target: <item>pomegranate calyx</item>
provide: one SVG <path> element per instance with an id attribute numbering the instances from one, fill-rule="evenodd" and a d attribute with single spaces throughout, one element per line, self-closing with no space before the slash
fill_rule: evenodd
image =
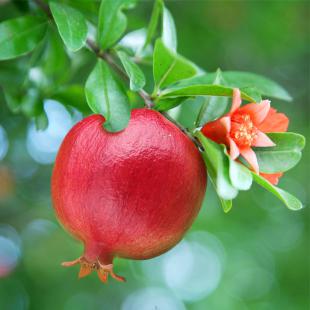
<path id="1" fill-rule="evenodd" d="M 125 278 L 114 273 L 113 268 L 113 264 L 109 264 L 105 265 L 101 263 L 98 259 L 94 262 L 89 262 L 86 258 L 82 256 L 72 261 L 67 262 L 63 262 L 61 265 L 65 267 L 70 267 L 75 265 L 80 264 L 79 278 L 82 278 L 88 276 L 92 271 L 96 271 L 100 280 L 104 283 L 107 283 L 108 277 L 109 275 L 116 280 L 122 282 L 126 282 Z"/>

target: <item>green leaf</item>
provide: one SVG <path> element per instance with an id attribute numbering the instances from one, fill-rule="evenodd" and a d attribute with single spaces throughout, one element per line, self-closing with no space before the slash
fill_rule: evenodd
<path id="1" fill-rule="evenodd" d="M 225 71 L 221 73 L 225 81 L 226 82 L 222 85 L 232 88 L 236 87 L 241 89 L 251 97 L 253 97 L 252 101 L 256 102 L 260 100 L 260 95 L 262 95 L 288 101 L 291 101 L 292 99 L 288 92 L 281 86 L 277 83 L 265 77 L 256 74 L 245 72 L 229 71 Z M 188 79 L 181 82 L 176 85 L 179 87 L 185 87 L 185 86 L 210 84 L 215 80 L 216 72 L 212 73 L 209 73 Z"/>
<path id="2" fill-rule="evenodd" d="M 197 70 L 195 66 L 190 62 L 183 57 L 176 54 L 165 46 L 161 39 L 158 39 L 155 44 L 154 57 L 153 68 L 153 72 L 155 83 L 155 92 L 159 89 L 182 79 L 188 78 L 196 74 Z"/>
<path id="3" fill-rule="evenodd" d="M 4 95 L 8 108 L 14 113 L 18 113 L 20 110 L 22 102 L 20 98 L 11 92 L 6 89 L 3 89 Z"/>
<path id="4" fill-rule="evenodd" d="M 219 195 L 217 188 L 217 184 L 216 178 L 217 180 L 217 175 L 216 171 L 212 162 L 207 155 L 203 152 L 202 151 L 202 156 L 204 160 L 207 167 L 208 176 L 211 182 L 214 187 L 219 199 L 224 212 L 227 213 L 231 210 L 232 206 L 232 201 L 231 199 L 227 200 L 221 198 Z"/>
<path id="5" fill-rule="evenodd" d="M 117 53 L 128 76 L 129 76 L 130 82 L 130 89 L 134 91 L 137 91 L 144 87 L 145 83 L 145 77 L 142 71 L 130 58 L 126 53 L 120 51 Z"/>
<path id="6" fill-rule="evenodd" d="M 86 20 L 83 15 L 79 11 L 64 4 L 54 2 L 50 2 L 50 8 L 59 32 L 62 39 L 68 48 L 73 51 L 76 51 L 83 47 L 86 41 L 87 33 L 88 32 Z"/>
<path id="7" fill-rule="evenodd" d="M 155 0 L 151 17 L 148 27 L 147 32 L 146 38 L 144 43 L 143 48 L 146 48 L 151 42 L 155 34 L 158 23 L 159 17 L 163 9 L 163 1 L 161 0 Z"/>
<path id="8" fill-rule="evenodd" d="M 179 97 L 175 98 L 169 98 L 157 101 L 156 102 L 154 107 L 157 111 L 161 111 L 161 112 L 169 110 L 179 105 L 189 98 L 187 97 Z"/>
<path id="9" fill-rule="evenodd" d="M 190 96 L 224 96 L 231 97 L 234 89 L 229 87 L 217 85 L 208 84 L 210 85 L 196 85 L 181 87 L 183 86 L 177 86 L 170 88 L 166 89 L 160 94 L 160 98 L 166 98 Z M 253 97 L 252 99 L 247 93 L 241 92 L 241 95 L 243 99 L 250 101 L 254 101 Z"/>
<path id="10" fill-rule="evenodd" d="M 220 198 L 224 200 L 230 200 L 236 197 L 239 191 L 232 185 L 229 174 L 229 159 L 224 152 L 224 147 L 218 144 L 207 138 L 199 131 L 194 134 L 199 140 L 204 148 L 204 152 L 202 154 L 207 166 L 208 170 L 210 170 L 214 180 L 215 180 L 215 184 L 216 190 Z"/>
<path id="11" fill-rule="evenodd" d="M 202 105 L 197 118 L 196 122 L 195 122 L 197 127 L 201 126 L 210 121 L 214 120 L 223 115 L 227 108 L 228 104 L 228 98 L 226 97 L 212 96 L 204 96 L 204 102 Z M 220 70 L 218 68 L 215 78 L 213 82 L 214 85 L 223 84 L 223 80 L 222 75 Z"/>
<path id="12" fill-rule="evenodd" d="M 48 118 L 44 110 L 39 115 L 35 117 L 35 125 L 37 130 L 45 130 L 48 126 Z"/>
<path id="13" fill-rule="evenodd" d="M 85 90 L 86 97 L 88 104 L 93 112 L 102 114 L 105 118 L 104 127 L 111 132 L 116 132 L 125 128 L 129 122 L 130 114 L 130 108 L 128 98 L 112 75 L 107 64 L 103 60 L 99 60 L 91 73 L 86 83 Z"/>
<path id="14" fill-rule="evenodd" d="M 39 64 L 45 74 L 46 78 L 50 80 L 51 84 L 63 84 L 66 79 L 68 78 L 71 73 L 70 60 L 67 53 L 64 45 L 58 34 L 54 31 L 48 31 L 47 36 L 47 43 L 41 60 Z M 68 70 L 64 70 L 65 67 Z"/>
<path id="15" fill-rule="evenodd" d="M 75 0 L 67 0 L 65 1 L 56 1 L 59 2 L 64 2 L 71 7 L 74 8 L 83 14 L 86 18 L 88 20 L 93 24 L 96 25 L 97 23 L 98 9 L 98 5 L 99 1 L 95 1 Z"/>
<path id="16" fill-rule="evenodd" d="M 207 156 L 203 153 L 202 152 L 202 156 L 204 159 L 205 163 L 207 167 L 208 176 L 211 182 L 214 187 L 219 199 L 224 212 L 227 213 L 231 210 L 232 206 L 232 201 L 231 199 L 227 200 L 221 198 L 218 193 L 217 191 L 216 180 L 216 174 L 215 170 L 212 165 Z"/>
<path id="17" fill-rule="evenodd" d="M 52 95 L 51 98 L 56 100 L 67 106 L 70 106 L 75 108 L 82 112 L 87 114 L 91 111 L 88 105 L 87 104 L 84 91 L 84 87 L 83 87 L 79 85 L 68 85 L 70 86 L 65 86 L 63 87 Z"/>
<path id="18" fill-rule="evenodd" d="M 253 172 L 252 171 L 253 178 L 255 182 L 270 192 L 282 201 L 289 209 L 294 210 L 299 210 L 303 208 L 302 203 L 295 197 L 289 193 L 275 186 L 270 183 L 264 178 L 260 176 Z"/>
<path id="19" fill-rule="evenodd" d="M 12 59 L 23 55 L 32 51 L 43 38 L 45 34 L 47 25 L 47 21 L 41 18 L 33 16 L 25 16 L 17 18 L 8 20 L 0 23 L 0 60 Z"/>
<path id="20" fill-rule="evenodd" d="M 229 163 L 230 161 L 229 169 L 229 173 L 231 182 L 233 186 L 239 190 L 249 190 L 252 184 L 252 175 L 249 169 L 247 168 L 243 165 L 237 162 L 229 157 Z"/>
<path id="21" fill-rule="evenodd" d="M 301 135 L 293 133 L 287 132 L 282 133 L 269 133 L 268 135 L 272 141 L 277 145 L 273 147 L 260 147 L 254 148 L 258 161 L 259 166 L 261 172 L 267 173 L 271 173 L 284 172 L 294 167 L 300 160 L 302 155 L 301 152 L 305 145 L 305 138 Z"/>
<path id="22" fill-rule="evenodd" d="M 122 10 L 132 8 L 136 4 L 137 0 L 102 0 L 99 11 L 99 17 L 97 37 L 98 43 L 101 49 L 105 49 L 115 44 L 121 37 L 126 29 L 127 25 L 127 19 Z"/>
<path id="23" fill-rule="evenodd" d="M 43 110 L 43 101 L 41 97 L 38 89 L 34 88 L 30 88 L 29 90 L 28 88 L 26 95 L 21 98 L 21 110 L 28 118 L 36 117 L 42 114 Z"/>
<path id="24" fill-rule="evenodd" d="M 220 200 L 221 205 L 225 213 L 228 213 L 232 208 L 232 200 L 225 200 L 221 198 L 219 198 Z"/>
<path id="25" fill-rule="evenodd" d="M 241 86 L 240 91 L 242 91 L 247 94 L 254 99 L 254 102 L 260 102 L 262 101 L 262 97 L 260 92 L 254 87 L 242 87 Z"/>
<path id="26" fill-rule="evenodd" d="M 267 78 L 257 74 L 247 72 L 229 71 L 225 71 L 224 76 L 225 80 L 229 86 L 242 88 L 247 87 L 252 87 L 256 89 L 259 93 L 266 96 L 288 101 L 292 101 L 292 98 L 288 92 L 281 86 L 277 83 Z"/>
<path id="27" fill-rule="evenodd" d="M 177 40 L 176 27 L 172 16 L 169 10 L 165 7 L 163 9 L 163 17 L 162 36 L 162 41 L 166 47 L 170 49 L 175 52 L 176 52 L 177 48 Z"/>
<path id="28" fill-rule="evenodd" d="M 19 88 L 23 83 L 27 77 L 28 73 L 28 60 L 26 64 L 25 61 L 26 59 L 22 58 L 21 59 L 9 61 L 0 62 L 0 84 L 2 87 L 9 88 Z"/>
<path id="29" fill-rule="evenodd" d="M 120 50 L 125 51 L 128 55 L 133 56 L 135 56 L 137 60 L 138 59 L 140 63 L 142 63 L 150 65 L 152 64 L 153 53 L 153 49 L 151 45 L 144 47 L 144 45 L 146 38 L 147 33 L 145 28 L 142 28 L 128 33 L 118 42 L 117 46 L 114 47 L 114 50 Z"/>

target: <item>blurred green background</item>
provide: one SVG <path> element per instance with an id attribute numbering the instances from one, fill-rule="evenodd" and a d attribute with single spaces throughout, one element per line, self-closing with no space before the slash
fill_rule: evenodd
<path id="1" fill-rule="evenodd" d="M 110 281 L 108 285 L 101 284 L 95 274 L 77 281 L 78 267 L 67 269 L 60 267 L 60 262 L 78 258 L 83 248 L 65 232 L 56 221 L 50 202 L 50 182 L 53 160 L 63 136 L 81 116 L 77 111 L 71 115 L 55 101 L 45 101 L 45 107 L 49 120 L 49 128 L 45 131 L 37 132 L 33 124 L 24 117 L 10 113 L 0 90 L 0 309 L 75 309 L 169 310 L 240 309 L 270 310 L 275 309 L 309 309 L 309 207 L 309 156 L 307 147 L 301 162 L 281 180 L 280 186 L 289 190 L 302 200 L 306 208 L 297 212 L 290 211 L 271 195 L 256 186 L 238 196 L 230 213 L 224 214 L 210 185 L 203 206 L 197 219 L 183 241 L 169 252 L 157 258 L 147 261 L 116 260 L 115 270 L 128 279 L 126 284 Z M 167 5 L 175 18 L 178 34 L 179 52 L 195 62 L 207 71 L 213 71 L 219 67 L 224 70 L 250 71 L 268 76 L 285 86 L 294 98 L 292 103 L 273 101 L 274 106 L 288 115 L 291 120 L 290 130 L 304 134 L 309 140 L 309 63 L 310 7 L 307 1 L 167 1 Z M 85 50 L 74 55 L 76 69 L 73 80 L 84 84 L 95 59 Z M 129 12 L 129 31 L 144 27 L 149 19 L 152 3 L 143 0 L 136 9 Z M 27 57 L 23 57 L 16 69 L 10 61 L 0 64 L 0 84 L 10 83 L 10 79 L 18 79 L 24 63 L 30 65 Z M 191 126 L 199 105 L 189 101 L 171 113 L 185 125 Z M 0 21 L 21 15 L 21 11 L 8 0 L 0 2 Z M 94 2 L 80 1 L 76 4 L 89 10 L 90 17 L 94 12 Z M 25 1 L 16 1 L 22 10 Z M 151 77 L 151 69 L 146 67 L 147 72 Z"/>

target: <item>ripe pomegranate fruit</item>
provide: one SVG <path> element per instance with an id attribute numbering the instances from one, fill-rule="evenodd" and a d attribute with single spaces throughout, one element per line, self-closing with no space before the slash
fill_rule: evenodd
<path id="1" fill-rule="evenodd" d="M 109 133 L 103 128 L 104 118 L 100 115 L 89 116 L 74 126 L 64 139 L 56 159 L 52 180 L 52 200 L 58 219 L 71 234 L 84 243 L 85 249 L 83 256 L 71 262 L 63 263 L 64 267 L 81 264 L 79 277 L 83 277 L 96 270 L 101 280 L 105 283 L 109 274 L 117 280 L 124 281 L 123 277 L 117 276 L 113 271 L 113 257 L 137 259 L 148 259 L 163 253 L 179 242 L 199 212 L 206 188 L 206 175 L 204 163 L 197 149 L 189 138 L 179 129 L 158 112 L 148 109 L 137 109 L 132 111 L 130 122 L 126 129 L 117 133 Z"/>

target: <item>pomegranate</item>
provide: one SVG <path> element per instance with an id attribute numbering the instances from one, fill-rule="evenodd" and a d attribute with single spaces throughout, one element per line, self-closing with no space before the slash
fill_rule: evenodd
<path id="1" fill-rule="evenodd" d="M 79 276 L 83 277 L 96 270 L 100 279 L 105 283 L 109 275 L 118 280 L 126 280 L 113 272 L 113 257 L 144 259 L 152 258 L 165 252 L 179 242 L 199 212 L 205 192 L 206 184 L 206 175 L 204 163 L 197 149 L 189 138 L 179 129 L 158 112 L 148 109 L 137 109 L 132 111 L 130 122 L 126 129 L 117 133 L 109 133 L 103 128 L 104 118 L 100 115 L 93 115 L 84 119 L 74 126 L 64 139 L 56 159 L 52 180 L 52 195 L 53 205 L 59 220 L 72 235 L 84 243 L 84 255 L 71 262 L 64 262 L 63 266 L 81 265 Z"/>

